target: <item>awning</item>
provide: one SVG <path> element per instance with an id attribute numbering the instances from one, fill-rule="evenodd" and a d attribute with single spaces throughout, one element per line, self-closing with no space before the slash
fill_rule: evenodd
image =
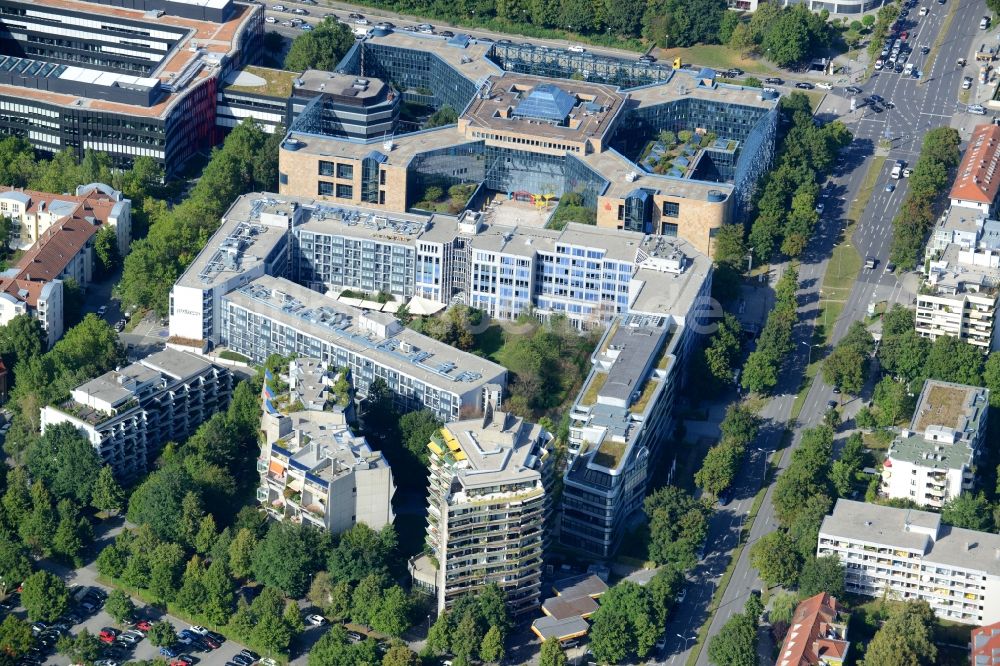
<path id="1" fill-rule="evenodd" d="M 285 473 L 285 467 L 278 462 L 274 460 L 272 460 L 269 465 L 269 471 L 274 474 L 278 476 L 283 476 Z"/>

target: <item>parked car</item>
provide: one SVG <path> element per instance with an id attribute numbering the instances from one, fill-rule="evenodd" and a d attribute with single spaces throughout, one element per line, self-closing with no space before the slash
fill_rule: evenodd
<path id="1" fill-rule="evenodd" d="M 205 627 L 197 625 L 193 625 L 188 627 L 189 628 L 185 631 L 189 631 L 198 635 L 206 635 L 208 631 Z"/>
<path id="2" fill-rule="evenodd" d="M 832 84 L 825 82 L 821 82 L 816 84 L 816 87 L 825 90 L 832 90 L 833 87 Z"/>
<path id="3" fill-rule="evenodd" d="M 326 618 L 320 615 L 316 614 L 310 614 L 305 618 L 307 623 L 313 626 L 324 626 L 327 622 Z"/>
<path id="4" fill-rule="evenodd" d="M 967 110 L 970 113 L 978 115 L 986 115 L 986 110 L 982 105 L 976 104 L 968 106 Z"/>
<path id="5" fill-rule="evenodd" d="M 175 658 L 178 656 L 179 652 L 176 647 L 172 646 L 164 646 L 159 649 L 159 654 L 166 657 L 171 658 Z"/>
<path id="6" fill-rule="evenodd" d="M 245 656 L 241 654 L 237 654 L 231 657 L 231 662 L 232 661 L 240 666 L 252 666 L 253 662 L 250 658 Z"/>
<path id="7" fill-rule="evenodd" d="M 847 86 L 844 91 L 851 95 L 859 95 L 864 91 L 860 87 L 854 86 Z"/>
<path id="8" fill-rule="evenodd" d="M 894 191 L 895 188 L 895 184 L 891 182 L 888 182 L 885 187 L 885 191 L 890 193 Z"/>
<path id="9" fill-rule="evenodd" d="M 226 637 L 221 634 L 217 632 L 211 631 L 206 631 L 205 637 L 220 644 L 220 645 L 226 641 Z"/>
<path id="10" fill-rule="evenodd" d="M 186 654 L 182 654 L 177 658 L 187 666 L 191 666 L 198 661 L 196 658 L 190 655 Z"/>
<path id="11" fill-rule="evenodd" d="M 253 651 L 245 648 L 240 651 L 240 654 L 249 658 L 255 663 L 261 659 L 260 655 Z"/>
<path id="12" fill-rule="evenodd" d="M 135 623 L 135 628 L 142 631 L 149 631 L 151 628 L 151 623 L 145 620 L 140 620 Z"/>
<path id="13" fill-rule="evenodd" d="M 764 83 L 770 85 L 783 85 L 783 80 L 778 77 L 768 77 L 764 79 Z"/>
<path id="14" fill-rule="evenodd" d="M 355 643 L 360 642 L 365 639 L 359 632 L 349 631 L 348 630 L 347 635 L 350 641 Z"/>
<path id="15" fill-rule="evenodd" d="M 799 82 L 795 84 L 795 87 L 799 89 L 810 90 L 815 88 L 814 84 L 807 82 Z"/>

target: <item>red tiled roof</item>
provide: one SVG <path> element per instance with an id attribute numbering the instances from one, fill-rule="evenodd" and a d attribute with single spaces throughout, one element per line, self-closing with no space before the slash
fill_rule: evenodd
<path id="1" fill-rule="evenodd" d="M 1000 190 L 1000 175 L 997 170 L 1000 159 L 1000 126 L 990 124 L 977 126 L 972 135 L 967 149 L 959 167 L 958 172 L 949 196 L 954 199 L 992 204 Z"/>
<path id="2" fill-rule="evenodd" d="M 0 291 L 9 293 L 33 307 L 37 307 L 37 300 L 43 286 L 60 275 L 69 263 L 98 231 L 99 226 L 82 219 L 74 218 L 60 221 L 49 228 L 42 236 L 23 256 L 16 266 L 17 274 L 0 280 Z"/>
<path id="3" fill-rule="evenodd" d="M 818 664 L 820 657 L 843 657 L 848 652 L 849 642 L 828 636 L 829 625 L 835 622 L 837 615 L 844 610 L 835 598 L 826 593 L 820 593 L 801 602 L 794 612 L 791 624 L 777 661 L 777 666 L 810 666 Z"/>
<path id="4" fill-rule="evenodd" d="M 993 666 L 1000 665 L 1000 622 L 971 630 L 971 663 L 977 666 Z"/>
<path id="5" fill-rule="evenodd" d="M 50 206 L 52 201 L 61 201 L 79 204 L 72 214 L 81 218 L 92 217 L 103 222 L 107 220 L 116 202 L 112 198 L 95 188 L 80 196 L 65 194 L 55 194 L 6 186 L 0 186 L 0 193 L 13 192 L 19 192 L 28 196 L 32 200 L 26 212 L 36 214 L 40 203 L 44 202 L 47 210 Z"/>

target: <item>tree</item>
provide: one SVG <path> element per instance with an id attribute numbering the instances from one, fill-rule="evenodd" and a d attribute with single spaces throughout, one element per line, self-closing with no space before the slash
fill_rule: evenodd
<path id="1" fill-rule="evenodd" d="M 182 503 L 185 496 L 195 484 L 188 471 L 179 465 L 169 465 L 151 473 L 141 485 L 133 492 L 128 504 L 128 518 L 131 523 L 149 525 L 157 536 L 165 540 L 177 542 L 182 541 Z"/>
<path id="2" fill-rule="evenodd" d="M 26 465 L 33 478 L 41 480 L 57 499 L 71 498 L 81 505 L 89 504 L 92 492 L 101 470 L 101 462 L 93 447 L 72 423 L 60 423 L 46 428 L 44 434 L 28 447 L 26 454 Z"/>
<path id="3" fill-rule="evenodd" d="M 975 495 L 971 493 L 963 493 L 945 503 L 941 512 L 941 521 L 956 527 L 980 531 L 990 531 L 992 527 L 992 509 L 984 494 L 981 492 Z"/>
<path id="4" fill-rule="evenodd" d="M 128 556 L 124 549 L 114 544 L 110 544 L 101 550 L 96 562 L 97 568 L 101 575 L 113 578 L 120 578 L 126 566 Z"/>
<path id="5" fill-rule="evenodd" d="M 135 614 L 136 607 L 130 596 L 121 590 L 116 589 L 111 591 L 106 602 L 104 610 L 119 624 L 123 624 Z"/>
<path id="6" fill-rule="evenodd" d="M 487 631 L 481 643 L 479 651 L 480 659 L 486 662 L 494 663 L 498 663 L 502 661 L 505 653 L 502 633 L 498 627 L 492 626 Z"/>
<path id="7" fill-rule="evenodd" d="M 178 591 L 181 584 L 181 571 L 184 564 L 184 549 L 177 543 L 164 543 L 157 546 L 148 556 L 148 563 L 150 568 L 149 581 L 149 592 L 159 600 L 164 602 L 173 600 Z"/>
<path id="8" fill-rule="evenodd" d="M 744 452 L 743 447 L 724 440 L 723 442 L 710 448 L 705 457 L 700 468 L 695 475 L 695 481 L 699 488 L 713 496 L 718 497 L 731 487 L 738 471 Z"/>
<path id="9" fill-rule="evenodd" d="M 864 386 L 867 363 L 867 357 L 857 348 L 853 346 L 840 344 L 826 357 L 823 363 L 823 378 L 827 383 L 840 388 L 851 395 L 858 395 Z"/>
<path id="10" fill-rule="evenodd" d="M 229 566 L 234 576 L 241 579 L 249 576 L 252 572 L 252 566 L 253 554 L 257 545 L 257 538 L 251 530 L 246 528 L 240 528 L 229 547 Z"/>
<path id="11" fill-rule="evenodd" d="M 907 665 L 922 666 L 936 663 L 937 649 L 932 640 L 933 612 L 925 601 L 900 602 L 892 609 L 890 616 L 872 638 L 865 653 L 865 666 L 900 666 Z"/>
<path id="12" fill-rule="evenodd" d="M 18 544 L 12 539 L 4 538 L 0 540 L 0 597 L 5 596 L 10 590 L 15 588 L 28 578 L 32 572 L 32 564 L 25 549 Z"/>
<path id="13" fill-rule="evenodd" d="M 798 581 L 799 590 L 802 595 L 809 597 L 824 592 L 839 598 L 844 595 L 844 568 L 838 557 L 831 555 L 807 558 L 799 574 Z"/>
<path id="14" fill-rule="evenodd" d="M 4 653 L 12 657 L 19 657 L 26 653 L 34 644 L 34 637 L 30 625 L 14 615 L 8 615 L 0 625 L 0 656 Z"/>
<path id="15" fill-rule="evenodd" d="M 115 227 L 108 225 L 103 225 L 94 237 L 94 250 L 97 257 L 101 275 L 106 276 L 111 275 L 120 266 L 121 260 L 117 235 Z"/>
<path id="16" fill-rule="evenodd" d="M 21 596 L 21 600 L 30 620 L 51 622 L 61 616 L 68 608 L 69 595 L 65 583 L 55 575 L 47 571 L 37 571 L 24 581 Z"/>
<path id="17" fill-rule="evenodd" d="M 431 115 L 423 124 L 422 129 L 428 129 L 457 123 L 458 115 L 454 108 L 447 104 L 444 104 Z M 425 194 L 426 200 L 431 200 L 439 199 L 440 195 L 434 199 L 432 199 Z"/>
<path id="18" fill-rule="evenodd" d="M 427 444 L 431 441 L 431 437 L 440 430 L 443 424 L 430 409 L 423 409 L 416 411 L 409 412 L 400 417 L 399 424 L 401 436 L 406 448 L 414 455 L 418 457 L 425 466 L 427 463 Z"/>
<path id="19" fill-rule="evenodd" d="M 1000 408 L 1000 354 L 990 354 L 985 364 L 983 375 L 985 387 L 990 391 L 989 397 L 992 408 Z"/>
<path id="20" fill-rule="evenodd" d="M 598 661 L 616 663 L 621 662 L 629 653 L 635 653 L 641 659 L 646 657 L 662 630 L 654 621 L 654 616 L 648 590 L 628 581 L 622 581 L 610 589 L 602 598 L 600 606 L 592 617 L 591 635 L 591 648 Z"/>
<path id="21" fill-rule="evenodd" d="M 81 554 L 93 538 L 92 529 L 88 520 L 79 516 L 76 506 L 68 499 L 64 499 L 59 504 L 60 519 L 52 540 L 52 552 L 59 557 L 62 561 L 82 566 Z"/>
<path id="22" fill-rule="evenodd" d="M 253 642 L 260 646 L 260 648 L 268 654 L 279 653 L 286 651 L 291 641 L 291 631 L 278 615 L 271 614 L 265 614 L 260 617 L 251 634 Z"/>
<path id="23" fill-rule="evenodd" d="M 546 640 L 542 643 L 540 655 L 539 666 L 567 666 L 567 659 L 558 640 L 554 639 Z"/>
<path id="24" fill-rule="evenodd" d="M 382 592 L 376 611 L 372 619 L 372 629 L 391 636 L 401 636 L 410 626 L 409 616 L 411 609 L 410 600 L 405 591 L 398 585 L 393 585 Z"/>
<path id="25" fill-rule="evenodd" d="M 58 639 L 56 646 L 57 652 L 69 656 L 74 663 L 92 663 L 98 659 L 100 654 L 102 643 L 84 627 L 75 637 L 63 636 Z"/>
<path id="26" fill-rule="evenodd" d="M 52 499 L 45 486 L 41 480 L 36 480 L 30 491 L 32 508 L 30 513 L 23 519 L 19 526 L 19 533 L 24 543 L 36 553 L 47 554 L 51 552 L 55 529 L 57 525 L 56 518 L 52 506 Z"/>
<path id="27" fill-rule="evenodd" d="M 417 654 L 404 644 L 397 644 L 391 646 L 385 654 L 381 662 L 382 666 L 420 666 L 421 661 Z"/>
<path id="28" fill-rule="evenodd" d="M 329 15 L 311 31 L 303 33 L 294 39 L 284 62 L 284 69 L 301 72 L 310 69 L 318 69 L 328 71 L 334 71 L 338 62 L 354 44 L 354 36 L 349 28 Z"/>
<path id="29" fill-rule="evenodd" d="M 795 583 L 800 563 L 798 554 L 795 550 L 792 540 L 782 531 L 775 531 L 765 535 L 752 545 L 750 552 L 750 561 L 753 566 L 758 569 L 761 579 L 770 586 L 789 586 Z"/>
<path id="30" fill-rule="evenodd" d="M 25 314 L 15 316 L 5 325 L 0 327 L 0 354 L 8 370 L 15 369 L 18 363 L 40 355 L 44 349 L 46 337 L 39 321 L 30 315 Z"/>
<path id="31" fill-rule="evenodd" d="M 104 465 L 101 469 L 96 480 L 91 497 L 91 505 L 96 509 L 114 515 L 121 511 L 125 505 L 125 493 L 114 477 L 112 469 L 109 465 Z"/>
<path id="32" fill-rule="evenodd" d="M 386 573 L 396 550 L 397 541 L 395 530 L 392 525 L 387 525 L 377 532 L 364 523 L 359 523 L 340 535 L 340 540 L 329 556 L 327 569 L 334 580 L 342 580 L 355 583 L 372 574 Z"/>
<path id="33" fill-rule="evenodd" d="M 156 647 L 163 647 L 173 645 L 177 640 L 177 636 L 173 625 L 167 621 L 157 621 L 152 624 L 148 633 L 148 636 L 151 644 Z"/>
<path id="34" fill-rule="evenodd" d="M 649 556 L 659 564 L 672 564 L 682 569 L 689 569 L 697 563 L 696 553 L 701 546 L 707 534 L 707 520 L 711 510 L 706 505 L 694 499 L 683 490 L 675 486 L 665 486 L 648 495 L 644 504 L 644 510 L 648 518 L 650 534 Z"/>
<path id="35" fill-rule="evenodd" d="M 932 342 L 926 361 L 925 371 L 928 378 L 977 386 L 981 384 L 983 361 L 983 353 L 975 346 L 948 335 L 942 335 Z"/>
<path id="36" fill-rule="evenodd" d="M 725 624 L 719 633 L 711 637 L 708 644 L 708 654 L 710 662 L 718 666 L 756 666 L 758 662 L 757 647 L 757 622 L 752 618 L 741 612 L 732 616 Z"/>
<path id="37" fill-rule="evenodd" d="M 298 598 L 306 592 L 309 576 L 315 569 L 315 555 L 312 540 L 316 536 L 308 532 L 309 528 L 285 522 L 273 523 L 267 534 L 255 550 L 252 561 L 252 567 L 255 579 L 264 584 L 278 588 L 291 597 Z"/>

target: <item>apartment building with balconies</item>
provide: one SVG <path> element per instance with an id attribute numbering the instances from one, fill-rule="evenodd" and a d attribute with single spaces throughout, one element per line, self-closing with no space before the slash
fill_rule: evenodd
<path id="1" fill-rule="evenodd" d="M 988 389 L 936 380 L 926 380 L 917 403 L 916 410 L 908 428 L 902 430 L 892 443 L 883 463 L 880 491 L 886 497 L 913 501 L 919 505 L 940 509 L 946 502 L 973 488 L 975 481 L 975 465 L 984 445 L 989 408 Z"/>
<path id="2" fill-rule="evenodd" d="M 519 614 L 536 610 L 540 602 L 543 559 L 550 510 L 553 474 L 552 435 L 543 428 L 499 409 L 500 386 L 488 389 L 483 417 L 445 424 L 428 445 L 430 464 L 427 541 L 431 553 L 411 560 L 410 569 L 417 586 L 436 595 L 439 613 L 464 594 L 472 594 L 494 582 L 505 592 L 511 612 Z"/>
<path id="3" fill-rule="evenodd" d="M 995 321 L 1000 292 L 995 281 L 982 272 L 968 270 L 962 265 L 940 266 L 941 262 L 931 262 L 931 270 L 927 284 L 929 293 L 918 293 L 915 320 L 915 329 L 920 336 L 934 340 L 943 335 L 952 336 L 989 352 L 997 345 Z"/>
<path id="4" fill-rule="evenodd" d="M 41 412 L 42 433 L 51 425 L 69 423 L 75 426 L 95 448 L 103 463 L 111 466 L 116 476 L 123 481 L 135 479 L 146 472 L 166 442 L 184 440 L 212 415 L 227 408 L 233 387 L 231 371 L 192 354 L 168 348 L 128 366 L 108 372 L 73 389 L 70 399 L 58 405 L 46 405 Z"/>
<path id="5" fill-rule="evenodd" d="M 904 509 L 839 499 L 830 515 L 825 518 L 819 530 L 817 556 L 834 555 L 844 564 L 846 592 L 879 598 L 926 601 L 938 617 L 959 623 L 982 625 L 1000 621 L 1000 535 L 960 528 L 942 524 L 940 514 L 912 509 Z"/>
<path id="6" fill-rule="evenodd" d="M 394 516 L 392 505 L 395 486 L 390 466 L 381 452 L 372 449 L 364 437 L 355 435 L 348 424 L 352 417 L 353 404 L 348 370 L 334 370 L 318 359 L 299 358 L 290 362 L 287 376 L 278 377 L 266 372 L 262 398 L 262 425 L 264 440 L 257 466 L 262 478 L 256 497 L 271 518 L 325 529 L 337 535 L 361 522 L 376 530 L 392 523 Z"/>

